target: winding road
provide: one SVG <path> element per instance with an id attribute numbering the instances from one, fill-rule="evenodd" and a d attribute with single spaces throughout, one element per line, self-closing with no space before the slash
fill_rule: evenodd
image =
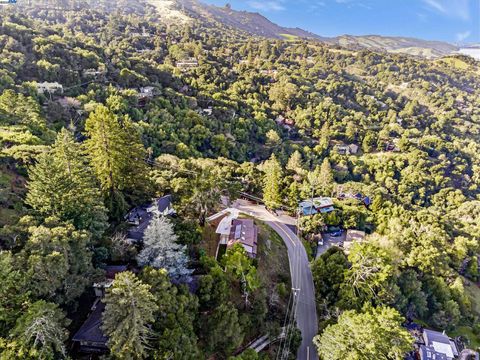
<path id="1" fill-rule="evenodd" d="M 244 200 L 236 200 L 232 206 L 241 212 L 263 221 L 267 224 L 280 235 L 287 247 L 293 288 L 299 289 L 299 296 L 297 306 L 297 326 L 300 330 L 302 334 L 302 342 L 298 350 L 297 355 L 297 360 L 317 360 L 318 356 L 315 348 L 313 344 L 313 337 L 317 335 L 318 330 L 314 286 L 308 259 L 305 249 L 301 241 L 288 225 L 293 225 L 292 218 L 283 216 L 275 216 L 268 212 L 264 206 L 256 205 Z"/>

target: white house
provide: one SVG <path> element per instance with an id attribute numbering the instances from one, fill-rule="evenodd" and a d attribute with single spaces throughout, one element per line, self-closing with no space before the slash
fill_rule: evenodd
<path id="1" fill-rule="evenodd" d="M 43 82 L 41 83 L 37 83 L 37 91 L 39 94 L 43 94 L 47 92 L 51 94 L 59 92 L 59 93 L 63 93 L 63 87 L 60 83 L 56 82 Z"/>

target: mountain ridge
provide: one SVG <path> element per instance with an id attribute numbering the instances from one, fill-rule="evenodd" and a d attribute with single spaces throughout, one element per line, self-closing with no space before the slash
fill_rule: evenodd
<path id="1" fill-rule="evenodd" d="M 179 20 L 186 22 L 192 19 L 196 19 L 208 22 L 217 22 L 255 36 L 277 39 L 285 39 L 306 38 L 321 41 L 333 45 L 337 45 L 352 50 L 368 49 L 375 51 L 384 51 L 394 53 L 400 53 L 432 59 L 452 54 L 459 50 L 458 46 L 444 41 L 426 40 L 409 37 L 376 35 L 350 35 L 346 34 L 334 37 L 325 37 L 297 27 L 293 28 L 284 27 L 273 22 L 263 15 L 257 12 L 234 10 L 228 5 L 222 7 L 203 3 L 198 0 L 148 0 L 151 4 L 156 6 L 161 18 L 167 21 L 175 22 Z"/>

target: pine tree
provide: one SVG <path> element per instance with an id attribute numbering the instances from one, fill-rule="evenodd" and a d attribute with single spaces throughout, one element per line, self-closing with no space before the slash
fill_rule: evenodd
<path id="1" fill-rule="evenodd" d="M 328 158 L 325 158 L 322 163 L 320 170 L 319 177 L 319 182 L 320 188 L 324 196 L 330 196 L 333 190 L 334 180 L 332 169 L 329 161 Z"/>
<path id="2" fill-rule="evenodd" d="M 0 252 L 0 332 L 0 336 L 6 336 L 11 326 L 12 326 L 22 310 L 22 306 L 28 301 L 29 294 L 25 289 L 25 276 L 18 270 L 14 269 L 14 258 L 10 252 Z"/>
<path id="3" fill-rule="evenodd" d="M 109 338 L 108 345 L 112 354 L 115 358 L 128 360 L 133 359 L 144 359 L 147 355 L 148 343 L 151 341 L 152 333 L 150 326 L 155 320 L 154 314 L 157 309 L 155 298 L 150 291 L 150 286 L 142 282 L 131 272 L 118 273 L 112 285 L 108 290 L 104 299 L 106 305 L 103 317 L 103 322 L 102 329 Z"/>
<path id="4" fill-rule="evenodd" d="M 46 302 L 43 300 L 39 300 L 31 305 L 25 313 L 17 320 L 15 328 L 12 330 L 11 335 L 12 340 L 5 346 L 5 350 L 0 347 L 0 359 L 54 359 L 66 357 L 66 349 L 64 343 L 68 337 L 68 332 L 65 328 L 69 323 L 64 314 L 56 304 Z"/>
<path id="5" fill-rule="evenodd" d="M 186 247 L 177 243 L 178 238 L 174 231 L 173 225 L 168 218 L 159 215 L 156 211 L 154 216 L 144 234 L 144 246 L 137 258 L 139 265 L 144 266 L 151 266 L 155 268 L 163 268 L 167 270 L 170 275 L 175 278 L 188 276 L 192 272 L 187 268 L 188 262 L 188 257 L 186 253 Z"/>
<path id="6" fill-rule="evenodd" d="M 92 254 L 88 248 L 89 236 L 85 231 L 77 231 L 72 224 L 60 224 L 52 219 L 48 219 L 46 223 L 40 226 L 30 226 L 29 231 L 30 235 L 20 255 L 26 263 L 26 271 L 30 289 L 33 295 L 53 299 L 58 303 L 70 303 L 80 296 L 90 282 L 90 279 L 94 272 L 91 260 Z"/>
<path id="7" fill-rule="evenodd" d="M 63 221 L 71 221 L 77 229 L 89 231 L 98 239 L 108 226 L 106 212 L 101 195 L 92 172 L 81 153 L 80 145 L 74 141 L 72 134 L 65 129 L 62 129 L 50 151 L 39 156 L 37 164 L 30 169 L 29 174 L 30 180 L 28 184 L 28 190 L 26 201 L 37 213 L 44 217 L 56 216 Z"/>
<path id="8" fill-rule="evenodd" d="M 101 185 L 101 189 L 106 196 L 111 216 L 118 217 L 123 213 L 125 205 L 123 201 L 125 193 L 139 197 L 145 195 L 145 190 L 148 185 L 147 175 L 148 171 L 145 162 L 146 152 L 133 125 L 128 117 L 120 119 L 105 106 L 99 105 L 86 121 L 85 128 L 88 138 L 85 142 L 85 147 L 93 170 Z"/>
<path id="9" fill-rule="evenodd" d="M 283 173 L 281 166 L 274 154 L 272 154 L 271 158 L 266 162 L 264 166 L 263 189 L 263 199 L 267 207 L 272 209 L 277 207 L 282 204 L 281 190 L 280 190 L 282 181 Z"/>
<path id="10" fill-rule="evenodd" d="M 286 169 L 291 171 L 301 176 L 304 172 L 301 153 L 297 150 L 290 156 L 290 157 L 287 163 L 286 168 Z"/>

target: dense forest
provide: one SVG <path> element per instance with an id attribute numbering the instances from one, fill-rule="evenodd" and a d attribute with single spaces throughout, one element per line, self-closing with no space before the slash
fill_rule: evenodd
<path id="1" fill-rule="evenodd" d="M 1 360 L 80 358 L 70 340 L 85 319 L 94 296 L 92 285 L 104 278 L 107 264 L 128 264 L 129 271 L 118 274 L 104 299 L 103 331 L 109 338 L 110 359 L 274 359 L 275 347 L 264 353 L 240 352 L 252 339 L 268 331 L 280 331 L 290 290 L 289 278 L 278 273 L 275 280 L 262 278 L 259 261 L 250 259 L 240 247 L 231 248 L 219 262 L 204 249 L 206 218 L 221 207 L 221 197 L 235 198 L 243 191 L 263 198 L 270 209 L 283 208 L 295 213 L 299 200 L 315 196 L 331 196 L 338 211 L 301 218 L 300 223 L 307 252 L 314 256 L 314 235 L 331 226 L 366 231 L 367 241 L 353 245 L 349 253 L 334 247 L 312 262 L 320 334 L 315 339 L 321 359 L 374 358 L 402 359 L 414 343 L 402 326 L 410 320 L 461 337 L 472 348 L 480 347 L 480 234 L 480 63 L 468 57 L 455 55 L 434 60 L 363 50 L 354 51 L 298 38 L 276 40 L 255 37 L 222 25 L 193 21 L 185 25 L 161 23 L 153 7 L 138 1 L 114 2 L 104 0 L 89 8 L 88 2 L 62 1 L 0 8 L 0 240 L 0 356 Z M 130 209 L 158 196 L 172 195 L 178 217 L 156 219 L 147 236 L 162 238 L 175 261 L 169 268 L 160 257 L 159 243 L 146 241 L 142 249 L 126 241 L 124 217 Z M 358 341 L 372 342 L 371 353 L 359 356 L 350 345 Z M 373 199 L 368 207 L 354 199 L 342 199 L 344 193 L 362 193 Z M 179 273 L 196 279 L 194 288 L 176 279 Z M 39 90 L 44 82 L 61 84 L 61 89 Z M 299 340 L 296 332 L 289 354 L 294 359 Z M 359 146 L 357 152 L 339 150 L 351 144 Z"/>

